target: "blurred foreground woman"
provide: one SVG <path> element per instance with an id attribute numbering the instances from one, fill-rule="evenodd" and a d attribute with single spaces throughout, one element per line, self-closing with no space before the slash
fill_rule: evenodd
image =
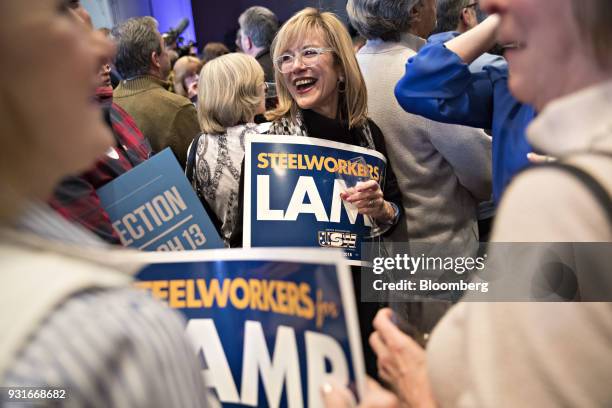
<path id="1" fill-rule="evenodd" d="M 66 390 L 65 400 L 41 400 L 40 406 L 69 406 L 192 407 L 205 405 L 204 386 L 190 346 L 183 337 L 184 325 L 181 319 L 162 305 L 128 286 L 138 266 L 125 261 L 126 252 L 113 250 L 87 231 L 66 221 L 43 204 L 62 177 L 85 170 L 112 145 L 113 137 L 103 123 L 99 107 L 94 100 L 100 63 L 112 57 L 113 47 L 102 35 L 87 29 L 70 8 L 72 1 L 29 0 L 0 2 L 0 51 L 8 64 L 1 64 L 0 74 L 10 79 L 0 85 L 0 241 L 0 334 L 0 382 L 1 386 L 53 387 Z"/>
<path id="2" fill-rule="evenodd" d="M 541 251 L 536 243 L 605 243 L 612 242 L 612 27 L 612 3 L 608 0 L 483 0 L 480 4 L 488 13 L 499 13 L 498 41 L 509 46 L 506 55 L 510 68 L 509 87 L 516 99 L 535 107 L 539 114 L 527 129 L 529 143 L 546 155 L 558 158 L 558 164 L 538 166 L 517 176 L 503 196 L 493 234 L 493 242 L 530 242 L 530 264 L 524 264 L 534 279 L 542 276 L 548 250 Z M 380 312 L 374 322 L 376 331 L 369 340 L 377 354 L 380 376 L 390 383 L 406 406 L 483 407 L 612 407 L 612 303 L 503 303 L 465 302 L 453 307 L 432 333 L 426 352 L 394 326 L 389 308 Z M 580 298 L 584 299 L 594 287 L 610 287 L 610 252 L 592 251 L 591 263 L 599 267 L 575 270 Z"/>

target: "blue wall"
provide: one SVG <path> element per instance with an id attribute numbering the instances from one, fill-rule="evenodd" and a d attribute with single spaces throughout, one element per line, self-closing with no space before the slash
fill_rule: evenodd
<path id="1" fill-rule="evenodd" d="M 152 16 L 158 20 L 160 32 L 165 32 L 172 28 L 176 28 L 183 18 L 187 18 L 189 21 L 189 25 L 182 35 L 185 41 L 196 41 L 195 28 L 191 4 L 191 0 L 150 0 L 152 11 Z"/>
<path id="2" fill-rule="evenodd" d="M 82 0 L 83 7 L 88 11 L 91 16 L 94 28 L 112 28 L 114 25 L 114 17 L 112 11 L 111 6 L 108 0 Z"/>
<path id="3" fill-rule="evenodd" d="M 112 11 L 115 25 L 116 25 L 132 17 L 135 17 L 151 15 L 151 6 L 149 0 L 107 0 Z"/>
<path id="4" fill-rule="evenodd" d="M 182 36 L 187 41 L 195 41 L 196 39 L 194 23 L 191 4 L 191 0 L 82 0 L 83 5 L 92 16 L 93 23 L 96 28 L 103 27 L 111 28 L 116 25 L 132 17 L 149 16 L 155 17 L 159 23 L 159 29 L 162 33 L 167 31 L 171 28 L 176 28 L 183 18 L 187 18 L 190 23 L 188 27 Z"/>

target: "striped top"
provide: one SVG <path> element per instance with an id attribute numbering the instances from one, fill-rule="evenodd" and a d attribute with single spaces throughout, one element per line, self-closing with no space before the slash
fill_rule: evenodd
<path id="1" fill-rule="evenodd" d="M 59 401 L 48 400 L 37 402 L 32 406 L 76 407 L 208 407 L 206 390 L 194 349 L 184 336 L 185 322 L 179 315 L 143 292 L 128 288 L 90 290 L 71 297 L 54 310 L 22 349 L 15 361 L 5 374 L 3 387 L 52 387 L 65 389 L 67 398 Z M 27 216 L 18 223 L 17 228 L 50 239 L 90 246 L 106 245 L 90 233 L 67 222 L 44 206 L 33 206 L 27 210 Z M 3 406 L 25 407 L 24 403 L 9 403 Z"/>

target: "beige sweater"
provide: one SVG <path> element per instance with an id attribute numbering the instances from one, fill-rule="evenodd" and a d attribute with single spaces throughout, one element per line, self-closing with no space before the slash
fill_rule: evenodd
<path id="1" fill-rule="evenodd" d="M 451 244 L 462 249 L 464 255 L 475 252 L 478 242 L 478 236 L 476 220 L 477 202 L 491 198 L 491 139 L 482 130 L 439 123 L 405 112 L 395 99 L 394 92 L 395 85 L 404 74 L 406 62 L 426 41 L 412 34 L 404 34 L 399 42 L 384 42 L 380 40 L 369 40 L 359 52 L 357 58 L 367 85 L 369 115 L 383 132 L 390 162 L 396 175 L 401 193 L 406 216 L 404 225 L 398 225 L 391 238 L 395 241 L 416 241 Z"/>
<path id="2" fill-rule="evenodd" d="M 453 308 L 438 326 L 432 335 L 427 352 L 432 387 L 439 404 L 444 407 L 612 407 L 612 303 L 461 303 Z M 612 226 L 601 205 L 585 187 L 571 176 L 555 169 L 541 169 L 521 174 L 509 187 L 500 206 L 492 240 L 500 242 L 612 242 Z M 589 172 L 612 196 L 612 159 L 593 152 L 612 154 L 612 82 L 584 90 L 551 103 L 528 128 L 528 138 L 536 149 L 576 165 Z M 594 276 L 600 277 L 600 285 L 610 285 L 612 267 L 599 271 L 583 271 L 592 281 Z M 598 253 L 604 264 L 612 265 L 612 253 Z M 537 258 L 531 273 L 538 275 Z"/>

